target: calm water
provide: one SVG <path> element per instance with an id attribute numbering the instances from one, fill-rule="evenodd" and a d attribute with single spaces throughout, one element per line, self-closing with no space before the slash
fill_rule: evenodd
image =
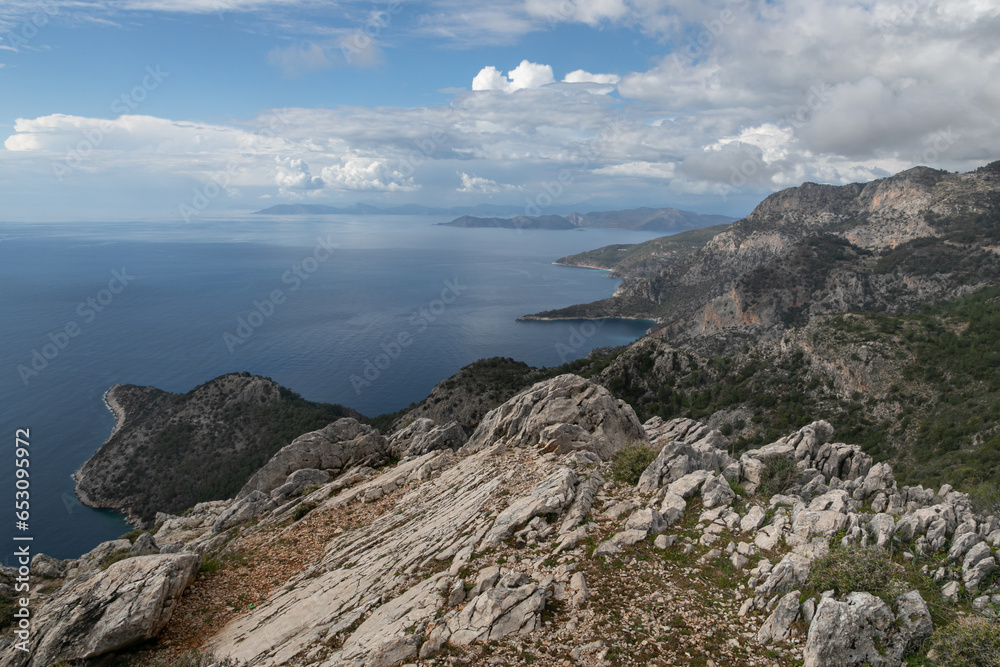
<path id="1" fill-rule="evenodd" d="M 31 525 L 28 533 L 17 532 L 10 517 L 0 535 L 9 546 L 13 533 L 34 535 L 33 551 L 71 558 L 129 529 L 119 515 L 83 508 L 75 500 L 71 475 L 108 436 L 114 423 L 101 398 L 113 383 L 133 383 L 181 393 L 226 372 L 247 371 L 270 377 L 311 400 L 345 404 L 371 416 L 401 408 L 426 396 L 435 384 L 477 358 L 502 355 L 545 367 L 581 357 L 595 347 L 628 343 L 645 333 L 646 323 L 612 322 L 580 332 L 582 323 L 518 323 L 519 315 L 609 297 L 618 283 L 602 272 L 552 266 L 555 258 L 608 244 L 641 242 L 658 235 L 616 230 L 524 231 L 436 227 L 430 217 L 339 217 L 288 221 L 268 218 L 195 223 L 0 224 L 0 391 L 2 428 L 11 446 L 0 467 L 0 495 L 14 501 L 14 431 L 31 428 Z M 13 546 L 0 550 L 0 560 L 10 564 Z"/>

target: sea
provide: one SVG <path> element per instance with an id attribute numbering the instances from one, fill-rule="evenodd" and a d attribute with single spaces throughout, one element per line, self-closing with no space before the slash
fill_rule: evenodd
<path id="1" fill-rule="evenodd" d="M 131 529 L 118 513 L 84 507 L 76 499 L 71 475 L 109 436 L 115 423 L 102 398 L 114 383 L 154 386 L 172 392 L 186 392 L 219 375 L 242 370 L 269 377 L 309 400 L 343 404 L 370 416 L 396 411 L 424 398 L 436 384 L 478 358 L 506 356 L 537 366 L 553 366 L 585 356 L 594 348 L 626 344 L 645 334 L 650 322 L 618 320 L 603 321 L 517 322 L 521 315 L 610 297 L 619 283 L 606 272 L 552 265 L 556 258 L 614 243 L 638 243 L 663 234 L 617 230 L 527 230 L 451 228 L 434 216 L 335 216 L 287 218 L 251 215 L 240 219 L 50 223 L 0 223 L 0 417 L 7 447 L 0 461 L 0 501 L 9 505 L 0 515 L 0 561 L 12 566 L 16 549 L 24 547 L 59 558 L 73 558 Z"/>

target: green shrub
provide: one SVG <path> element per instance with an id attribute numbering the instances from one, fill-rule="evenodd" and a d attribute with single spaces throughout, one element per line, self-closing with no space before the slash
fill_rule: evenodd
<path id="1" fill-rule="evenodd" d="M 127 548 L 120 548 L 110 553 L 101 560 L 101 569 L 105 570 L 113 564 L 131 557 L 131 551 Z"/>
<path id="2" fill-rule="evenodd" d="M 219 570 L 222 564 L 220 560 L 214 557 L 207 557 L 203 559 L 199 569 L 199 573 L 212 573 Z"/>
<path id="3" fill-rule="evenodd" d="M 611 476 L 613 480 L 633 485 L 637 484 L 642 473 L 655 459 L 659 455 L 657 451 L 647 446 L 638 444 L 632 444 L 624 447 L 613 455 L 611 461 Z"/>
<path id="4" fill-rule="evenodd" d="M 795 462 L 792 458 L 781 454 L 770 454 L 760 459 L 764 466 L 761 476 L 761 483 L 757 490 L 758 494 L 766 498 L 782 493 L 792 485 L 798 473 Z"/>
<path id="5" fill-rule="evenodd" d="M 974 511 L 985 515 L 1000 516 L 1000 488 L 996 483 L 990 482 L 975 485 L 969 492 L 971 502 Z"/>
<path id="6" fill-rule="evenodd" d="M 235 667 L 237 663 L 229 659 L 217 660 L 198 651 L 194 651 L 181 656 L 170 658 L 135 654 L 120 656 L 112 660 L 111 667 Z"/>
<path id="7" fill-rule="evenodd" d="M 976 617 L 965 617 L 936 630 L 931 637 L 931 651 L 929 657 L 933 656 L 935 663 L 944 667 L 994 667 L 1000 663 L 1000 623 Z"/>
<path id="8" fill-rule="evenodd" d="M 14 613 L 15 609 L 14 604 L 14 600 L 10 597 L 0 594 L 0 630 L 2 630 L 13 623 L 14 619 Z"/>
<path id="9" fill-rule="evenodd" d="M 316 503 L 310 502 L 304 502 L 296 506 L 292 513 L 293 521 L 297 521 L 301 519 L 314 509 L 317 507 Z"/>
<path id="10" fill-rule="evenodd" d="M 895 568 L 887 552 L 876 546 L 853 546 L 848 548 L 838 547 L 832 548 L 828 555 L 815 561 L 807 581 L 808 590 L 818 593 L 833 589 L 838 597 L 853 592 L 866 592 L 891 602 L 896 593 L 900 593 L 893 584 Z"/>

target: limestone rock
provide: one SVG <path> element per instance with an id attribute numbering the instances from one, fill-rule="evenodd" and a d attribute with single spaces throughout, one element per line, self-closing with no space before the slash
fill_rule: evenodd
<path id="1" fill-rule="evenodd" d="M 393 434 L 389 440 L 389 446 L 394 455 L 401 458 L 407 456 L 419 456 L 434 451 L 445 449 L 456 450 L 467 442 L 468 436 L 462 427 L 456 421 L 451 421 L 443 425 L 438 425 L 431 419 L 421 417 L 405 428 Z"/>
<path id="2" fill-rule="evenodd" d="M 728 481 L 723 476 L 712 476 L 706 480 L 702 487 L 701 492 L 704 507 L 709 508 L 720 506 L 729 505 L 735 497 L 735 493 L 730 486 Z"/>
<path id="3" fill-rule="evenodd" d="M 863 665 L 898 667 L 907 651 L 929 636 L 933 628 L 928 608 L 916 590 L 896 599 L 896 614 L 881 600 L 869 593 L 850 593 L 842 603 L 830 598 L 822 599 L 810 627 L 804 653 L 804 667 L 833 667 Z"/>
<path id="4" fill-rule="evenodd" d="M 448 642 L 458 645 L 465 645 L 478 641 L 496 640 L 511 634 L 529 632 L 535 629 L 539 622 L 539 615 L 545 605 L 546 591 L 521 572 L 511 572 L 502 576 L 494 587 L 469 602 L 458 615 L 447 622 Z"/>
<path id="5" fill-rule="evenodd" d="M 236 498 L 244 498 L 254 491 L 270 492 L 285 483 L 291 473 L 304 469 L 321 469 L 331 471 L 335 476 L 353 465 L 382 463 L 388 460 L 389 449 L 386 439 L 374 429 L 351 418 L 342 418 L 319 430 L 302 435 L 280 450 L 259 470 L 250 478 L 240 491 Z"/>
<path id="6" fill-rule="evenodd" d="M 612 555 L 618 553 L 624 548 L 635 544 L 641 541 L 647 537 L 648 533 L 642 530 L 626 530 L 617 533 L 600 545 L 594 552 L 594 557 Z"/>
<path id="7" fill-rule="evenodd" d="M 292 473 L 286 478 L 285 483 L 270 492 L 271 498 L 275 500 L 276 504 L 280 505 L 292 498 L 302 495 L 307 487 L 324 485 L 330 481 L 330 475 L 324 471 L 313 468 L 305 468 Z"/>
<path id="8" fill-rule="evenodd" d="M 764 511 L 761 507 L 755 505 L 750 508 L 747 514 L 740 521 L 740 530 L 743 532 L 752 532 L 757 530 L 763 525 L 766 520 L 766 515 Z"/>
<path id="9" fill-rule="evenodd" d="M 626 530 L 636 530 L 645 532 L 648 535 L 659 535 L 667 530 L 668 525 L 661 513 L 653 509 L 637 509 L 629 518 L 625 525 Z"/>
<path id="10" fill-rule="evenodd" d="M 213 526 L 213 532 L 218 533 L 271 511 L 276 507 L 276 503 L 268 495 L 261 491 L 253 491 L 248 495 L 236 501 L 224 512 L 220 515 Z"/>
<path id="11" fill-rule="evenodd" d="M 548 427 L 558 424 L 576 425 L 592 437 L 586 446 L 605 460 L 628 443 L 646 443 L 646 435 L 632 408 L 612 395 L 602 386 L 574 375 L 566 374 L 537 384 L 519 394 L 486 415 L 462 451 L 475 452 L 502 440 L 524 447 L 546 446 L 541 433 Z M 557 445 L 552 451 L 562 454 L 571 450 L 561 451 Z"/>
<path id="12" fill-rule="evenodd" d="M 786 555 L 771 571 L 765 581 L 756 588 L 755 594 L 762 597 L 767 598 L 776 594 L 780 595 L 799 588 L 805 584 L 812 566 L 812 561 L 809 557 L 794 552 Z"/>
<path id="13" fill-rule="evenodd" d="M 67 561 L 53 558 L 41 553 L 37 553 L 31 560 L 30 570 L 32 575 L 50 579 L 56 579 L 64 576 L 67 569 Z"/>
<path id="14" fill-rule="evenodd" d="M 532 488 L 528 495 L 517 500 L 501 513 L 476 550 L 481 551 L 497 546 L 513 532 L 515 528 L 524 524 L 536 516 L 551 513 L 561 512 L 568 507 L 573 499 L 576 474 L 572 469 L 561 468 Z"/>
<path id="15" fill-rule="evenodd" d="M 200 565 L 200 557 L 194 554 L 140 556 L 118 561 L 104 571 L 65 587 L 47 604 L 42 607 L 35 618 L 28 653 L 9 650 L 4 663 L 13 667 L 48 667 L 62 660 L 70 661 L 91 659 L 154 637 L 165 626 L 180 595 L 194 577 Z"/>
<path id="16" fill-rule="evenodd" d="M 855 592 L 848 595 L 843 603 L 831 598 L 821 600 L 809 630 L 804 653 L 804 667 L 846 667 L 865 665 L 898 667 L 900 661 L 889 661 L 881 649 L 886 646 L 895 621 L 891 608 L 872 594 Z"/>
<path id="17" fill-rule="evenodd" d="M 789 637 L 792 624 L 798 619 L 800 611 L 800 591 L 795 590 L 782 597 L 772 613 L 757 632 L 755 638 L 760 644 L 768 644 L 785 640 Z"/>
<path id="18" fill-rule="evenodd" d="M 664 423 L 658 418 L 653 418 L 644 425 L 646 432 L 654 446 L 661 446 L 658 456 L 643 472 L 637 485 L 639 492 L 651 493 L 663 486 L 671 483 L 696 470 L 722 471 L 735 463 L 726 451 L 730 441 L 720 433 L 690 419 L 679 419 Z"/>
<path id="19" fill-rule="evenodd" d="M 132 545 L 130 551 L 130 556 L 141 556 L 159 554 L 160 550 L 153 537 L 150 533 L 143 532 Z"/>
<path id="20" fill-rule="evenodd" d="M 969 550 L 962 565 L 962 576 L 965 587 L 971 591 L 977 590 L 981 581 L 994 571 L 997 566 L 989 545 L 981 541 Z"/>

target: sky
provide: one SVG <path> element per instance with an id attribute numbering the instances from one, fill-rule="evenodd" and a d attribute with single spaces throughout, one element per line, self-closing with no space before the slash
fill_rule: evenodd
<path id="1" fill-rule="evenodd" d="M 771 192 L 807 181 L 840 184 L 880 178 L 919 165 L 964 172 L 1000 158 L 1000 4 L 993 0 L 809 0 L 548 0 L 337 2 L 300 0 L 3 0 L 0 11 L 0 220 L 177 219 L 240 214 L 281 203 L 457 206 L 487 203 L 513 205 L 535 214 L 576 205 L 582 211 L 659 205 L 742 217 Z"/>

